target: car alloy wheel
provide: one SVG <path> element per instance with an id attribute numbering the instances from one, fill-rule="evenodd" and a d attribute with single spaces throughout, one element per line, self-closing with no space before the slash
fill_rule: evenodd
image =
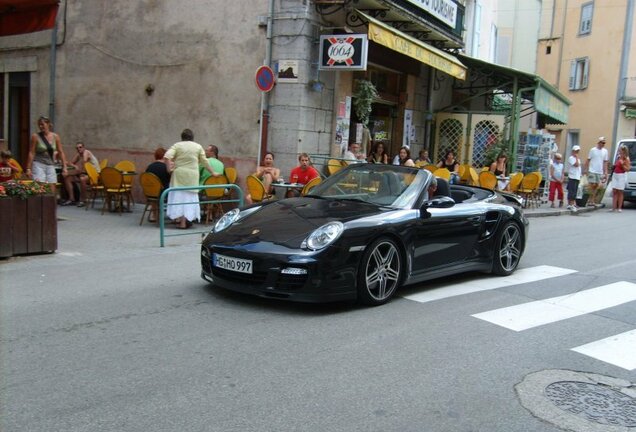
<path id="1" fill-rule="evenodd" d="M 372 243 L 366 250 L 361 265 L 361 270 L 359 274 L 359 288 L 358 286 L 359 300 L 364 303 L 371 305 L 379 305 L 387 302 L 393 295 L 401 283 L 402 260 L 398 246 L 393 240 L 386 238 L 381 238 Z"/>
<path id="2" fill-rule="evenodd" d="M 493 262 L 493 273 L 500 275 L 509 275 L 517 268 L 521 256 L 522 242 L 522 236 L 518 225 L 512 222 L 508 222 L 500 232 L 496 242 L 497 248 Z"/>

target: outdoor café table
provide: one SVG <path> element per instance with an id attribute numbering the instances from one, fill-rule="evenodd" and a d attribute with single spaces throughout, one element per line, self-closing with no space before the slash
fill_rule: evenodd
<path id="1" fill-rule="evenodd" d="M 500 190 L 505 190 L 508 186 L 510 179 L 510 177 L 506 176 L 497 176 L 497 189 Z"/>
<path id="2" fill-rule="evenodd" d="M 280 199 L 285 198 L 288 190 L 297 190 L 299 191 L 303 189 L 304 185 L 299 183 L 272 183 L 273 188 L 274 187 L 276 199 Z M 280 192 L 283 196 L 278 196 Z"/>

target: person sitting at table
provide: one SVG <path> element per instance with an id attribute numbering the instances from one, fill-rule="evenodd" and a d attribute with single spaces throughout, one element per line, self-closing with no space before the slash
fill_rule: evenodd
<path id="1" fill-rule="evenodd" d="M 415 163 L 427 164 L 431 164 L 432 163 L 429 157 L 429 155 L 428 150 L 424 149 L 421 149 L 418 154 L 418 158 L 416 158 Z"/>
<path id="2" fill-rule="evenodd" d="M 162 184 L 162 189 L 166 189 L 169 188 L 171 175 L 169 166 L 167 164 L 168 161 L 164 159 L 166 151 L 163 147 L 160 147 L 155 150 L 154 155 L 154 162 L 150 163 L 147 167 L 145 171 L 156 175 L 160 180 Z"/>
<path id="3" fill-rule="evenodd" d="M 79 141 L 76 144 L 77 153 L 70 162 L 71 169 L 66 171 L 63 175 L 64 182 L 68 197 L 68 199 L 60 204 L 64 206 L 75 204 L 79 207 L 83 207 L 86 205 L 85 201 L 86 197 L 86 186 L 89 181 L 84 164 L 89 163 L 94 166 L 98 174 L 101 170 L 100 165 L 98 160 L 91 151 L 87 150 L 83 142 Z M 79 183 L 79 201 L 75 201 L 75 195 L 73 183 Z"/>
<path id="4" fill-rule="evenodd" d="M 494 173 L 498 178 L 498 184 L 497 188 L 500 190 L 508 190 L 509 181 L 506 177 L 506 171 L 507 157 L 504 153 L 500 153 L 495 161 L 489 166 L 489 171 Z"/>
<path id="5" fill-rule="evenodd" d="M 16 174 L 20 172 L 20 168 L 11 161 L 12 153 L 8 150 L 2 150 L 0 153 L 0 183 L 8 181 L 13 180 Z"/>
<path id="6" fill-rule="evenodd" d="M 275 157 L 273 153 L 268 151 L 264 156 L 261 165 L 257 169 L 255 176 L 260 179 L 264 186 L 267 193 L 271 195 L 273 192 L 273 188 L 272 183 L 278 182 L 280 178 L 280 169 L 274 166 L 274 159 Z"/>
<path id="7" fill-rule="evenodd" d="M 394 160 L 393 164 L 396 165 L 406 166 L 410 167 L 414 167 L 415 166 L 413 161 L 410 156 L 410 152 L 409 147 L 405 146 L 401 147 L 397 156 L 397 163 L 395 159 Z"/>
<path id="8" fill-rule="evenodd" d="M 214 172 L 219 173 L 224 173 L 225 169 L 223 162 L 218 159 L 218 155 L 219 151 L 217 145 L 209 145 L 205 150 L 205 154 L 209 164 L 212 168 Z M 203 165 L 199 165 L 199 177 L 200 185 L 203 185 L 205 182 L 211 175 Z"/>
<path id="9" fill-rule="evenodd" d="M 308 153 L 301 153 L 298 158 L 299 162 L 299 165 L 291 170 L 290 177 L 290 183 L 300 185 L 304 185 L 314 178 L 321 176 L 314 167 L 310 165 L 310 159 Z M 300 196 L 300 189 L 289 189 L 287 193 L 287 197 Z"/>
<path id="10" fill-rule="evenodd" d="M 162 191 L 170 187 L 170 183 L 171 171 L 168 165 L 169 161 L 164 158 L 166 151 L 163 147 L 158 147 L 154 153 L 154 161 L 147 166 L 145 172 L 151 173 L 157 176 L 161 182 L 162 186 Z M 149 222 L 156 222 L 158 214 L 157 215 L 158 206 L 153 206 L 148 219 Z"/>
<path id="11" fill-rule="evenodd" d="M 364 155 L 360 151 L 361 147 L 359 143 L 350 143 L 346 152 L 345 150 L 343 157 L 346 161 L 355 162 L 363 161 Z"/>
<path id="12" fill-rule="evenodd" d="M 451 175 L 450 180 L 450 184 L 455 184 L 459 183 L 460 178 L 459 173 L 459 162 L 455 159 L 453 151 L 449 150 L 445 154 L 444 158 L 437 163 L 437 167 L 442 168 L 447 168 Z"/>
<path id="13" fill-rule="evenodd" d="M 384 145 L 381 141 L 377 141 L 373 144 L 371 152 L 366 160 L 370 163 L 381 164 L 388 164 L 388 155 L 386 152 Z"/>

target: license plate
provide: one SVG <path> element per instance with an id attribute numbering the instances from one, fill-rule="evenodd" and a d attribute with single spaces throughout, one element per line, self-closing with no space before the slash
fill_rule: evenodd
<path id="1" fill-rule="evenodd" d="M 224 269 L 237 272 L 252 274 L 252 260 L 243 259 L 235 258 L 219 254 L 214 253 L 212 261 L 213 266 Z"/>

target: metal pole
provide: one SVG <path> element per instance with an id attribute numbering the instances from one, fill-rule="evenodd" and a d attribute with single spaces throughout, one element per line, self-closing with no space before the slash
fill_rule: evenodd
<path id="1" fill-rule="evenodd" d="M 618 140 L 618 127 L 620 115 L 620 109 L 621 101 L 625 95 L 626 84 L 628 71 L 629 58 L 631 47 L 631 42 L 633 26 L 632 21 L 634 9 L 634 4 L 633 0 L 628 0 L 625 17 L 620 67 L 618 83 L 616 93 L 616 108 L 614 113 L 614 117 L 611 146 L 611 151 L 610 155 L 614 156 L 616 144 Z"/>
<path id="2" fill-rule="evenodd" d="M 49 99 L 49 112 L 48 116 L 51 122 L 55 125 L 55 86 L 56 64 L 56 55 L 57 33 L 58 26 L 57 19 L 52 31 L 51 39 L 50 58 L 50 63 L 49 67 L 50 71 Z"/>

